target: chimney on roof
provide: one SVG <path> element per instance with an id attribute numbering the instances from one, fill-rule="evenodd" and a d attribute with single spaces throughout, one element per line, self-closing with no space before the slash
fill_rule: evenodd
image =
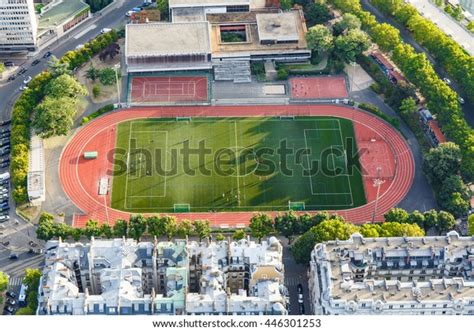
<path id="1" fill-rule="evenodd" d="M 281 22 L 279 18 L 276 18 L 273 22 L 272 26 L 276 28 L 279 27 L 281 27 Z"/>

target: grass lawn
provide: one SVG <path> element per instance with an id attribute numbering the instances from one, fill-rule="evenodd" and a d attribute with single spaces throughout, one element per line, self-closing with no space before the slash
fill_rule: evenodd
<path id="1" fill-rule="evenodd" d="M 136 120 L 118 124 L 114 166 L 115 174 L 112 187 L 112 207 L 131 212 L 173 212 L 179 203 L 190 207 L 190 211 L 202 211 L 287 210 L 290 201 L 304 206 L 306 210 L 327 209 L 347 209 L 365 204 L 365 197 L 358 159 L 350 157 L 356 149 L 352 122 L 344 119 L 325 117 L 297 117 L 292 118 L 194 118 L 190 120 L 162 119 Z"/>

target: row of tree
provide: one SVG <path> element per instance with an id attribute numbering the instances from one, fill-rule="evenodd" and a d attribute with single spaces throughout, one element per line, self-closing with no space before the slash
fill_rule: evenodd
<path id="1" fill-rule="evenodd" d="M 104 34 L 89 42 L 80 50 L 67 52 L 59 61 L 53 61 L 48 69 L 34 77 L 29 84 L 29 88 L 21 94 L 13 106 L 12 115 L 11 142 L 11 158 L 12 196 L 16 203 L 23 203 L 28 200 L 27 189 L 28 154 L 30 139 L 31 122 L 40 130 L 45 130 L 45 136 L 64 133 L 64 126 L 70 127 L 71 123 L 71 115 L 76 112 L 72 110 L 74 104 L 75 92 L 84 93 L 72 77 L 68 77 L 68 72 L 89 60 L 91 56 L 97 54 L 109 44 L 115 42 L 120 35 L 115 31 L 111 32 Z M 61 96 L 63 103 L 57 101 L 55 96 Z M 62 92 L 63 87 L 67 92 Z M 49 94 L 49 98 L 44 97 Z"/>
<path id="2" fill-rule="evenodd" d="M 372 0 L 371 3 L 378 7 L 384 13 L 391 16 L 413 33 L 413 36 L 417 42 L 424 46 L 446 70 L 450 76 L 456 80 L 468 99 L 474 102 L 474 70 L 473 59 L 463 48 L 447 35 L 429 19 L 425 18 L 410 4 L 402 0 L 393 0 L 389 1 L 383 0 Z M 450 13 L 454 18 L 461 8 L 459 6 Z M 450 4 L 445 7 L 451 9 Z"/>
<path id="3" fill-rule="evenodd" d="M 90 237 L 113 238 L 120 238 L 125 237 L 132 238 L 138 241 L 145 235 L 153 237 L 167 237 L 169 240 L 175 237 L 184 238 L 191 235 L 195 235 L 201 240 L 210 236 L 211 230 L 209 221 L 205 220 L 196 220 L 192 221 L 184 220 L 178 223 L 175 217 L 166 215 L 162 216 L 158 215 L 147 217 L 140 215 L 131 215 L 129 220 L 117 219 L 113 226 L 106 223 L 100 224 L 95 220 L 88 220 L 84 228 L 77 228 L 69 226 L 63 223 L 55 223 L 53 215 L 46 213 L 42 213 L 40 217 L 38 227 L 36 232 L 37 238 L 46 241 L 55 238 L 72 239 L 78 241 L 83 237 L 92 238 Z"/>
<path id="4" fill-rule="evenodd" d="M 359 0 L 327 0 L 344 12 L 356 15 L 362 23 L 362 27 L 370 34 L 372 39 L 383 50 L 392 53 L 392 59 L 404 73 L 408 80 L 418 87 L 423 95 L 428 99 L 427 107 L 434 113 L 441 124 L 446 135 L 459 146 L 462 154 L 461 170 L 464 177 L 468 180 L 474 179 L 474 151 L 472 147 L 474 143 L 474 132 L 468 125 L 464 118 L 463 113 L 458 101 L 457 94 L 439 78 L 424 53 L 418 53 L 409 45 L 402 42 L 399 31 L 394 27 L 385 23 L 380 24 L 373 15 L 362 9 Z M 474 82 L 474 73 L 470 72 L 474 69 L 471 58 L 469 62 L 461 61 L 464 65 L 461 69 L 463 80 Z M 399 11 L 398 17 L 401 21 L 403 16 L 407 21 L 413 16 L 410 10 L 411 6 L 403 6 Z M 455 62 L 459 62 L 456 57 L 449 59 Z M 425 37 L 429 38 L 430 34 L 424 31 Z M 438 48 L 438 41 L 436 37 L 434 42 Z M 474 91 L 474 87 L 470 87 L 470 92 Z"/>
<path id="5" fill-rule="evenodd" d="M 366 237 L 400 237 L 404 236 L 411 237 L 425 236 L 425 232 L 416 224 L 394 222 L 390 222 L 379 224 L 364 224 L 359 226 L 346 222 L 341 218 L 325 220 L 307 231 L 295 241 L 291 248 L 292 255 L 297 263 L 308 264 L 310 260 L 311 252 L 316 244 L 331 240 L 347 240 L 352 234 L 357 232 Z"/>
<path id="6" fill-rule="evenodd" d="M 422 213 L 416 210 L 411 213 L 409 213 L 403 209 L 399 208 L 393 208 L 384 215 L 385 221 L 389 223 L 395 222 L 403 224 L 415 224 L 417 225 L 426 232 L 431 229 L 440 234 L 448 232 L 454 229 L 456 224 L 454 216 L 450 213 L 446 211 L 437 211 L 432 209 Z"/>
<path id="7" fill-rule="evenodd" d="M 38 305 L 38 291 L 41 275 L 41 271 L 38 269 L 29 269 L 29 268 L 25 270 L 25 276 L 22 283 L 29 287 L 26 292 L 26 296 L 27 306 L 19 309 L 16 313 L 16 315 L 35 315 Z"/>

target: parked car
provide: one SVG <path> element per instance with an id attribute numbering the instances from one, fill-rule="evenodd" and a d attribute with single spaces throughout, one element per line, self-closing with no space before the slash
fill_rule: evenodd
<path id="1" fill-rule="evenodd" d="M 27 76 L 25 80 L 23 82 L 25 85 L 29 83 L 32 79 L 32 77 L 31 76 Z"/>
<path id="2" fill-rule="evenodd" d="M 41 62 L 39 59 L 37 59 L 33 61 L 31 65 L 34 66 L 35 66 Z"/>
<path id="3" fill-rule="evenodd" d="M 47 51 L 43 56 L 43 58 L 48 58 L 53 54 L 49 51 Z"/>
<path id="4" fill-rule="evenodd" d="M 18 254 L 14 253 L 12 253 L 11 255 L 10 253 L 9 259 L 12 260 L 18 260 L 19 258 Z"/>
<path id="5" fill-rule="evenodd" d="M 462 97 L 458 97 L 458 100 L 460 104 L 465 104 L 465 101 Z"/>
<path id="6" fill-rule="evenodd" d="M 0 223 L 7 222 L 10 218 L 10 216 L 8 215 L 1 215 L 0 218 Z"/>
<path id="7" fill-rule="evenodd" d="M 12 74 L 14 75 L 9 76 L 8 80 L 6 81 L 12 81 L 16 79 L 16 75 Z"/>
<path id="8" fill-rule="evenodd" d="M 84 47 L 84 45 L 82 44 L 78 44 L 75 48 L 75 50 L 78 50 Z"/>
<path id="9" fill-rule="evenodd" d="M 16 293 L 13 291 L 7 291 L 6 294 L 7 297 L 12 298 L 16 298 Z"/>
<path id="10" fill-rule="evenodd" d="M 24 91 L 28 89 L 28 86 L 24 85 L 25 86 L 21 86 L 19 89 L 20 91 Z"/>
<path id="11" fill-rule="evenodd" d="M 6 302 L 8 302 L 6 303 L 12 306 L 14 306 L 18 303 L 17 302 L 14 298 L 8 298 Z"/>
<path id="12" fill-rule="evenodd" d="M 112 29 L 110 28 L 104 28 L 99 32 L 102 34 L 104 34 L 112 31 Z"/>
<path id="13" fill-rule="evenodd" d="M 10 315 L 14 314 L 16 311 L 14 307 L 10 306 L 6 306 L 4 309 L 6 313 L 8 313 Z"/>
<path id="14" fill-rule="evenodd" d="M 0 163 L 0 168 L 5 168 L 9 167 L 10 163 L 8 162 L 2 162 L 4 163 Z"/>
<path id="15" fill-rule="evenodd" d="M 5 121 L 0 121 L 0 126 L 9 125 L 11 122 L 11 120 L 3 120 Z"/>
<path id="16" fill-rule="evenodd" d="M 10 61 L 5 61 L 4 64 L 6 67 L 11 67 L 15 65 L 14 62 Z"/>
<path id="17" fill-rule="evenodd" d="M 10 147 L 6 147 L 4 148 L 0 148 L 0 156 L 9 155 L 10 153 Z"/>
<path id="18" fill-rule="evenodd" d="M 23 67 L 21 67 L 18 73 L 18 75 L 22 75 L 27 72 L 27 69 Z"/>
<path id="19" fill-rule="evenodd" d="M 304 303 L 303 302 L 303 288 L 301 284 L 298 284 L 297 286 L 298 302 L 300 304 Z"/>
<path id="20" fill-rule="evenodd" d="M 10 137 L 10 131 L 6 131 L 4 132 L 0 132 L 0 139 Z"/>
<path id="21" fill-rule="evenodd" d="M 10 209 L 10 207 L 8 206 L 6 207 L 0 207 L 0 211 L 5 212 L 5 211 L 9 211 Z M 2 245 L 7 246 L 5 244 Z"/>
<path id="22" fill-rule="evenodd" d="M 451 82 L 449 78 L 445 77 L 444 79 L 443 77 L 443 81 L 448 85 L 451 85 Z"/>

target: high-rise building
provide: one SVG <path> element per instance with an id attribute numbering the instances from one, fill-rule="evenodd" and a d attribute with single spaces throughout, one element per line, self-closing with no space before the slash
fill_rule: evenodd
<path id="1" fill-rule="evenodd" d="M 317 244 L 311 255 L 309 278 L 309 287 L 311 310 L 314 314 L 340 315 L 345 314 L 399 314 L 422 315 L 474 315 L 474 237 L 461 237 L 453 231 L 444 236 L 424 237 L 363 238 L 360 234 L 355 234 L 345 241 L 333 241 Z"/>
<path id="2" fill-rule="evenodd" d="M 37 22 L 35 14 L 35 10 L 33 0 L 0 0 L 0 53 L 14 53 L 36 51 Z"/>

